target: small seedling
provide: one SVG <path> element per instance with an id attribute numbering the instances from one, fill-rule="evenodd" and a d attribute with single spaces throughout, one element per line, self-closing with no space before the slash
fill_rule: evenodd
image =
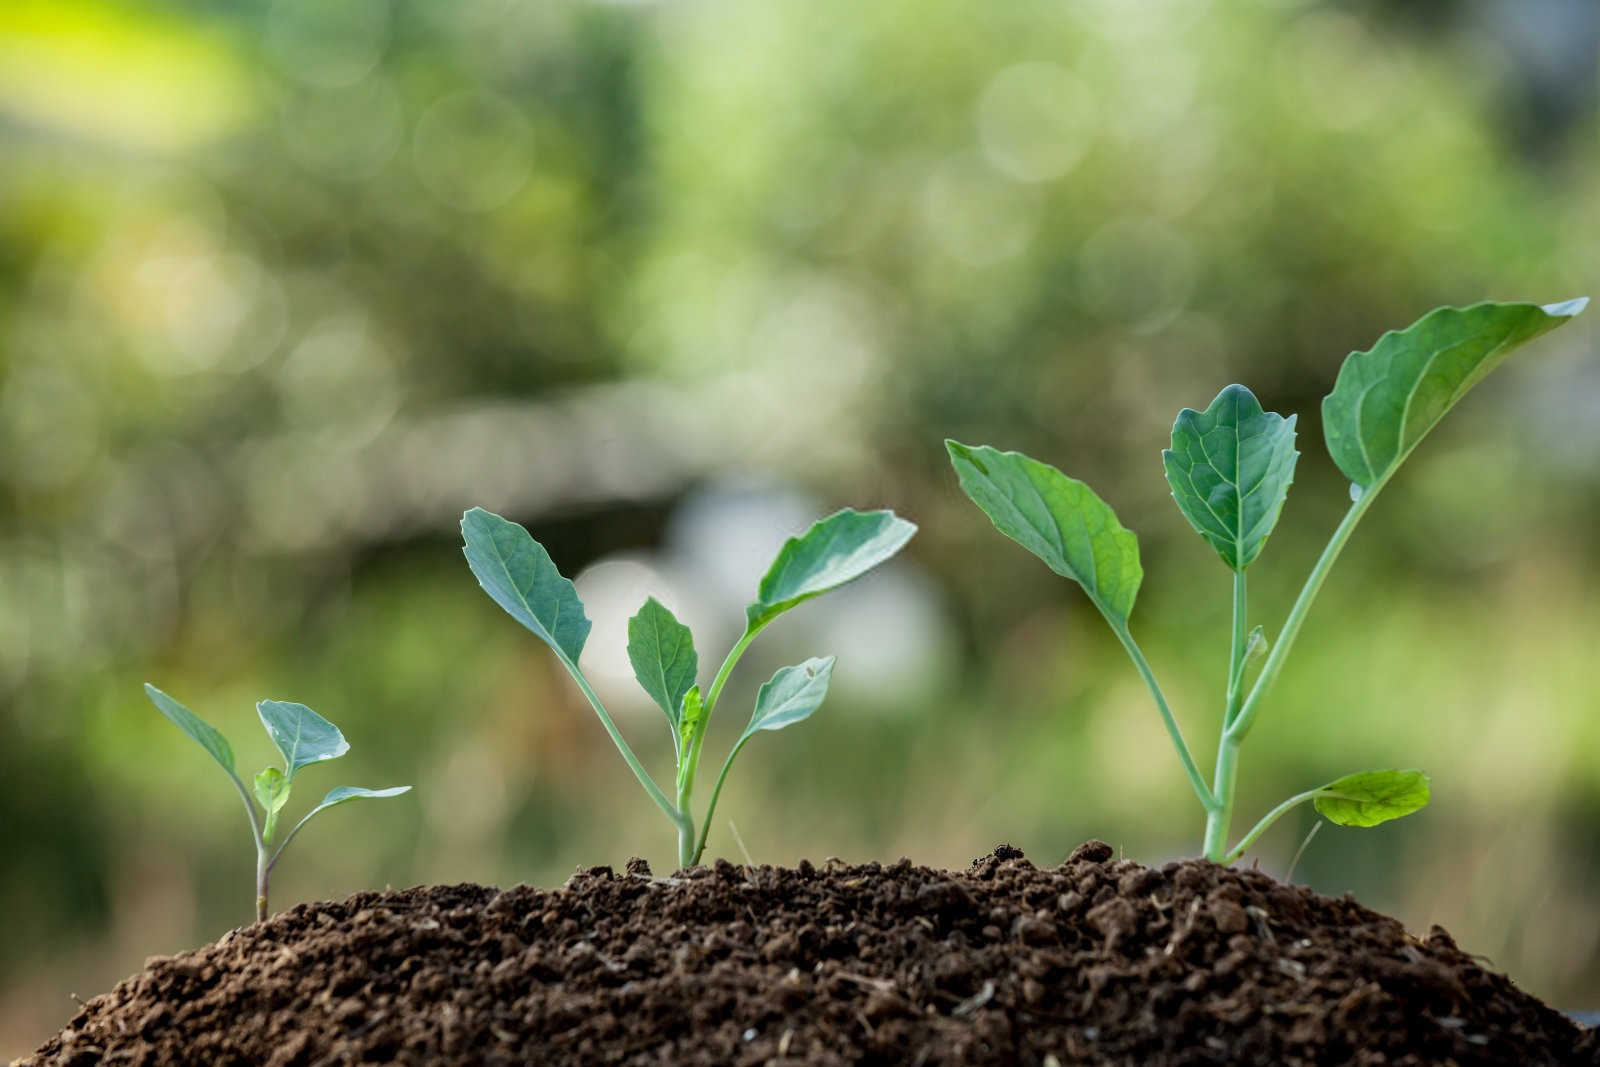
<path id="1" fill-rule="evenodd" d="M 342 757 L 350 746 L 336 726 L 302 704 L 268 700 L 258 701 L 257 712 L 267 732 L 283 756 L 283 770 L 269 766 L 254 777 L 254 800 L 261 808 L 259 815 L 250 793 L 237 773 L 232 747 L 220 732 L 162 691 L 147 683 L 144 691 L 157 709 L 212 756 L 225 770 L 244 801 L 257 853 L 256 882 L 256 920 L 267 918 L 269 876 L 287 846 L 311 818 L 324 810 L 356 799 L 397 796 L 410 790 L 410 785 L 375 790 L 341 785 L 329 791 L 320 803 L 304 816 L 273 848 L 278 818 L 289 798 L 294 775 L 305 765 Z"/>
<path id="2" fill-rule="evenodd" d="M 1407 456 L 1450 408 L 1520 345 L 1560 326 L 1583 310 L 1586 298 L 1553 305 L 1481 303 L 1467 308 L 1438 308 L 1404 330 L 1385 333 L 1370 350 L 1349 355 L 1322 407 L 1326 447 L 1350 483 L 1351 506 L 1317 560 L 1270 651 L 1263 628 L 1249 625 L 1245 577 L 1277 521 L 1296 466 L 1295 419 L 1265 411 L 1247 388 L 1230 384 L 1203 413 L 1185 408 L 1174 423 L 1171 449 L 1162 453 L 1167 477 L 1179 509 L 1233 573 L 1233 625 L 1218 752 L 1211 786 L 1205 782 L 1148 662 L 1130 633 L 1129 618 L 1142 577 L 1137 540 L 1088 486 L 1020 453 L 945 442 L 962 488 L 1002 533 L 1026 547 L 1056 572 L 1079 583 L 1128 652 L 1152 697 L 1207 819 L 1202 853 L 1215 863 L 1235 862 L 1281 815 L 1309 800 L 1327 820 L 1346 826 L 1371 826 L 1418 811 L 1429 801 L 1429 778 L 1419 770 L 1380 770 L 1349 775 L 1294 796 L 1274 808 L 1230 850 L 1227 841 L 1234 808 L 1239 752 L 1328 572 L 1360 519 Z M 1251 663 L 1265 656 L 1252 685 L 1245 685 Z"/>
<path id="3" fill-rule="evenodd" d="M 485 592 L 515 619 L 546 643 L 573 677 L 641 786 L 677 829 L 679 866 L 688 867 L 700 861 L 720 793 L 734 759 L 756 732 L 780 729 L 809 717 L 824 701 L 835 661 L 830 655 L 779 669 L 757 694 L 753 714 L 723 763 L 697 836 L 691 798 L 707 728 L 732 670 L 758 634 L 777 617 L 801 603 L 850 582 L 895 555 L 917 528 L 888 511 L 860 512 L 848 508 L 814 524 L 804 535 L 787 540 L 759 585 L 756 599 L 747 608 L 744 632 L 727 655 L 703 696 L 697 681 L 698 659 L 691 632 L 665 606 L 650 597 L 629 623 L 628 655 L 639 684 L 666 715 L 676 754 L 676 802 L 668 798 L 639 761 L 577 665 L 591 626 L 572 581 L 562 576 L 544 548 L 521 526 L 478 507 L 465 512 L 461 524 L 468 564 Z"/>

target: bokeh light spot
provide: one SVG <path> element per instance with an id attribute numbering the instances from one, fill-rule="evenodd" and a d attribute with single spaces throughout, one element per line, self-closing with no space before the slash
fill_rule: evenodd
<path id="1" fill-rule="evenodd" d="M 985 158 L 1002 173 L 1022 181 L 1039 182 L 1061 177 L 1075 167 L 1091 143 L 1094 134 L 1095 108 L 1089 92 L 1071 72 L 1052 63 L 1026 62 L 1005 68 L 991 79 L 979 99 L 976 115 L 979 139 Z"/>
<path id="2" fill-rule="evenodd" d="M 482 92 L 463 92 L 444 97 L 433 103 L 417 122 L 412 146 L 417 177 L 430 193 L 449 206 L 464 211 L 483 212 L 504 205 L 526 184 L 533 166 L 533 129 L 514 104 L 502 97 Z"/>

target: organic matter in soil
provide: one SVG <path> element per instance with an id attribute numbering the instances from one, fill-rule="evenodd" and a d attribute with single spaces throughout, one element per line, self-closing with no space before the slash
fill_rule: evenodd
<path id="1" fill-rule="evenodd" d="M 1439 927 L 1423 939 L 1356 903 L 1285 885 L 1261 873 L 1188 860 L 1154 868 L 1115 859 L 1108 844 L 1089 841 L 1060 866 L 1040 870 L 1006 845 L 959 873 L 898 864 L 697 867 L 660 879 L 638 860 L 620 874 L 603 867 L 581 871 L 558 890 L 456 886 L 358 894 L 342 902 L 301 905 L 189 954 L 151 960 L 145 970 L 89 1004 L 25 1064 L 51 1064 L 579 1064 L 1384 1064 L 1600 1064 L 1598 1038 L 1460 950 Z"/>

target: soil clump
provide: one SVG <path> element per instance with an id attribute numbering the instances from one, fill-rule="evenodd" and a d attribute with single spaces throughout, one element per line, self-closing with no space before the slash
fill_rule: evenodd
<path id="1" fill-rule="evenodd" d="M 190 953 L 150 960 L 145 970 L 89 1004 L 24 1065 L 263 1064 L 281 1067 L 375 1063 L 430 1064 L 842 1065 L 1127 1064 L 1600 1065 L 1600 1034 L 1580 1027 L 1460 950 L 1440 927 L 1421 939 L 1349 898 L 1333 899 L 1253 873 L 1190 860 L 1153 868 L 1114 859 L 1110 845 L 1089 841 L 1058 867 L 1039 869 L 1006 845 L 957 873 L 900 863 L 746 868 L 723 862 L 656 879 L 640 860 L 619 874 L 604 866 L 581 871 L 558 890 L 453 886 L 358 894 L 342 902 L 303 904 Z"/>

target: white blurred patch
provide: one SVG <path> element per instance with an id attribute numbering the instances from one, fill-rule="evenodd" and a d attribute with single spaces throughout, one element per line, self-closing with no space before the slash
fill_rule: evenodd
<path id="1" fill-rule="evenodd" d="M 986 160 L 999 171 L 1022 182 L 1040 182 L 1058 178 L 1072 171 L 1093 141 L 1096 118 L 1095 101 L 1080 80 L 1065 68 L 1046 62 L 1025 62 L 1010 66 L 997 73 L 983 90 L 976 109 L 978 136 Z"/>

